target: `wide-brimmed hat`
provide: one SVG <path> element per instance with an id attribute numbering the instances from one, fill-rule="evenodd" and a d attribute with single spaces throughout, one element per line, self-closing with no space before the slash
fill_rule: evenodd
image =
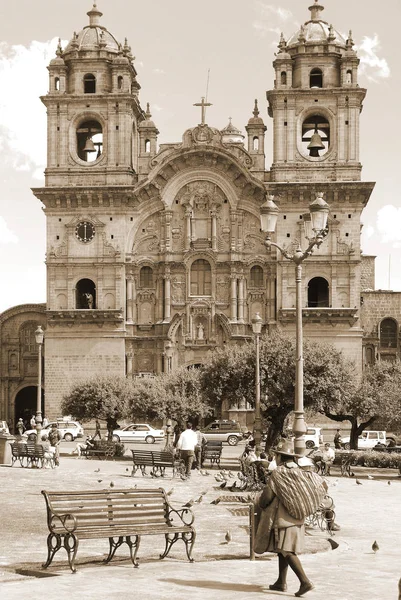
<path id="1" fill-rule="evenodd" d="M 271 449 L 274 453 L 280 454 L 284 456 L 289 456 L 298 457 L 302 456 L 302 455 L 295 452 L 293 440 L 287 439 L 283 439 L 278 442 L 276 446 Z"/>

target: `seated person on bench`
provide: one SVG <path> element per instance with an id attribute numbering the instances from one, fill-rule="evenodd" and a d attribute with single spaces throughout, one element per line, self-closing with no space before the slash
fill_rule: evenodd
<path id="1" fill-rule="evenodd" d="M 77 443 L 75 449 L 70 453 L 72 454 L 76 453 L 78 454 L 77 458 L 80 458 L 82 454 L 82 450 L 86 450 L 94 447 L 93 438 L 89 436 L 88 436 L 85 442 L 79 442 Z"/>

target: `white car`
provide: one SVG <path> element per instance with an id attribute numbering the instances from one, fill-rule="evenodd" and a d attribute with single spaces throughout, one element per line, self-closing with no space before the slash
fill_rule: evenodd
<path id="1" fill-rule="evenodd" d="M 358 438 L 358 449 L 372 449 L 378 444 L 387 445 L 386 432 L 384 431 L 363 431 L 361 435 Z M 345 450 L 350 450 L 350 437 L 342 437 L 342 444 Z"/>
<path id="2" fill-rule="evenodd" d="M 66 441 L 73 441 L 77 438 L 81 438 L 84 434 L 84 430 L 80 423 L 76 421 L 71 421 L 61 420 L 55 422 L 62 438 Z M 36 440 L 36 429 L 32 429 L 24 432 L 24 436 L 27 436 L 28 440 L 32 441 Z M 42 431 L 48 434 L 52 426 L 53 422 L 50 422 Z"/>
<path id="3" fill-rule="evenodd" d="M 311 426 L 307 428 L 305 435 L 305 445 L 307 449 L 317 448 L 323 444 L 323 440 L 322 429 L 318 427 Z M 289 431 L 289 435 L 293 435 L 290 429 Z"/>
<path id="4" fill-rule="evenodd" d="M 150 444 L 155 442 L 155 440 L 160 440 L 164 438 L 165 434 L 164 430 L 157 430 L 146 424 L 130 424 L 123 428 L 114 430 L 112 439 L 116 442 L 143 441 Z"/>

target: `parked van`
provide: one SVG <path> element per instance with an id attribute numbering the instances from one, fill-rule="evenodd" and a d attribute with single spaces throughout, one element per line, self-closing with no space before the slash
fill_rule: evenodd
<path id="1" fill-rule="evenodd" d="M 358 437 L 358 449 L 371 449 L 378 444 L 387 445 L 386 431 L 365 431 Z M 344 449 L 349 450 L 350 448 L 350 436 L 342 437 L 342 444 Z"/>

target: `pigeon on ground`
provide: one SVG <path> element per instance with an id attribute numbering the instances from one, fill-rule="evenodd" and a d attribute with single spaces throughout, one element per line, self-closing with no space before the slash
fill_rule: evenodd
<path id="1" fill-rule="evenodd" d="M 219 488 L 224 489 L 226 487 L 227 483 L 227 481 L 222 481 L 224 482 L 220 484 Z"/>
<path id="2" fill-rule="evenodd" d="M 98 481 L 97 479 L 98 483 L 100 483 L 104 480 L 98 479 Z"/>
<path id="3" fill-rule="evenodd" d="M 127 473 L 129 470 L 128 466 L 126 469 Z"/>
<path id="4" fill-rule="evenodd" d="M 232 493 L 237 487 L 237 483 L 235 480 L 234 483 L 230 486 L 226 489 L 229 489 Z"/>
<path id="5" fill-rule="evenodd" d="M 114 487 L 114 483 L 112 480 L 110 483 L 110 487 Z"/>
<path id="6" fill-rule="evenodd" d="M 94 471 L 96 473 L 100 472 L 100 468 L 99 468 Z"/>
<path id="7" fill-rule="evenodd" d="M 230 531 L 228 529 L 225 535 L 225 539 L 227 543 L 231 542 L 232 540 L 232 536 Z"/>
<path id="8" fill-rule="evenodd" d="M 194 500 L 192 499 L 190 500 L 185 504 L 182 506 L 189 508 L 194 504 Z"/>
<path id="9" fill-rule="evenodd" d="M 373 480 L 375 478 L 373 476 L 369 475 L 366 477 L 370 480 Z"/>
<path id="10" fill-rule="evenodd" d="M 215 505 L 219 504 L 222 501 L 220 500 L 222 499 L 218 498 L 216 499 L 211 502 L 210 503 L 210 504 Z"/>
<path id="11" fill-rule="evenodd" d="M 203 498 L 203 497 L 201 494 L 198 499 L 194 500 L 195 503 L 200 504 L 202 502 Z"/>
<path id="12" fill-rule="evenodd" d="M 234 478 L 235 476 L 235 475 L 231 470 L 230 472 L 229 470 L 228 475 L 230 478 Z"/>
<path id="13" fill-rule="evenodd" d="M 216 474 L 215 479 L 217 482 L 221 482 L 223 481 L 222 477 L 221 477 L 217 475 Z"/>
<path id="14" fill-rule="evenodd" d="M 167 496 L 171 496 L 173 494 L 174 490 L 174 488 L 171 488 L 166 494 Z"/>
<path id="15" fill-rule="evenodd" d="M 378 545 L 376 540 L 375 540 L 372 545 L 372 549 L 375 554 L 379 549 L 379 545 Z"/>
<path id="16" fill-rule="evenodd" d="M 362 482 L 358 479 L 356 479 L 356 484 L 358 485 L 362 485 Z"/>
<path id="17" fill-rule="evenodd" d="M 207 489 L 206 491 L 202 491 L 201 494 L 203 496 L 205 496 L 207 493 Z"/>
<path id="18" fill-rule="evenodd" d="M 391 485 L 391 481 L 388 481 L 387 484 L 390 485 Z"/>
<path id="19" fill-rule="evenodd" d="M 339 547 L 339 545 L 336 541 L 331 538 L 327 538 L 329 539 L 327 540 L 331 546 L 332 550 L 334 550 Z"/>

